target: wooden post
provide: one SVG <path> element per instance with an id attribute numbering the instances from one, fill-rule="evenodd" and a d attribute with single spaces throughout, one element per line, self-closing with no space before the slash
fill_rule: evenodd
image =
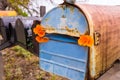
<path id="1" fill-rule="evenodd" d="M 3 80 L 4 75 L 3 72 L 4 74 L 3 70 L 4 72 L 3 67 L 3 62 L 2 57 L 2 53 L 0 51 L 0 80 Z"/>
<path id="2" fill-rule="evenodd" d="M 44 6 L 40 6 L 40 17 L 43 17 L 46 12 L 46 7 Z"/>

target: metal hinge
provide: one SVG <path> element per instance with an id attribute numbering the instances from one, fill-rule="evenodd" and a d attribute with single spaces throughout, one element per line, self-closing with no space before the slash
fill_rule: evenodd
<path id="1" fill-rule="evenodd" d="M 94 32 L 94 45 L 96 45 L 96 46 L 100 44 L 100 40 L 101 34 L 97 32 Z"/>

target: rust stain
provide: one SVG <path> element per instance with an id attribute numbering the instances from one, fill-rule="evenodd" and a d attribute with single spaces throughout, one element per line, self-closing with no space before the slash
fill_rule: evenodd
<path id="1" fill-rule="evenodd" d="M 75 28 L 70 28 L 67 26 L 60 28 L 55 28 L 47 25 L 45 28 L 46 32 L 49 33 L 56 33 L 68 35 L 76 37 L 79 37 L 81 35 L 79 31 Z M 86 30 L 86 32 L 87 32 L 87 31 Z"/>
<path id="2" fill-rule="evenodd" d="M 49 18 L 46 18 L 45 21 L 48 22 L 49 20 Z"/>
<path id="3" fill-rule="evenodd" d="M 65 10 L 66 6 L 67 5 L 59 5 L 58 7 L 64 10 Z"/>
<path id="4" fill-rule="evenodd" d="M 71 13 L 74 13 L 74 7 L 73 6 L 69 6 Z"/>
<path id="5" fill-rule="evenodd" d="M 118 59 L 120 56 L 120 43 L 118 43 L 120 40 L 120 14 L 119 16 L 120 12 L 120 6 L 101 6 L 95 5 L 81 4 L 77 4 L 76 2 L 76 4 L 81 11 L 83 12 L 86 17 L 87 18 L 90 30 L 90 35 L 93 36 L 95 36 L 92 34 L 96 31 L 100 33 L 101 34 L 100 41 L 102 43 L 98 44 L 100 45 L 94 46 L 91 48 L 90 49 L 89 58 L 89 62 L 90 66 L 89 67 L 90 73 L 90 77 L 93 78 L 97 78 L 102 74 L 112 65 L 114 61 Z M 114 48 L 115 47 L 116 45 L 116 48 Z M 113 51 L 113 47 L 114 49 Z M 118 44 L 115 44 L 116 43 Z"/>

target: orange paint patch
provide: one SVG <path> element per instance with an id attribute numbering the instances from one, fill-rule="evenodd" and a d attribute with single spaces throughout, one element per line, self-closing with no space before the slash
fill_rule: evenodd
<path id="1" fill-rule="evenodd" d="M 41 25 L 37 25 L 33 30 L 34 33 L 37 34 L 41 31 L 45 31 L 45 30 Z"/>
<path id="2" fill-rule="evenodd" d="M 36 41 L 40 43 L 47 42 L 49 41 L 49 38 L 45 37 L 40 37 L 38 36 L 34 39 L 36 39 Z"/>
<path id="3" fill-rule="evenodd" d="M 91 47 L 93 45 L 94 41 L 91 36 L 87 35 L 81 35 L 79 39 L 78 40 L 78 44 L 82 46 L 86 46 Z"/>
<path id="4" fill-rule="evenodd" d="M 45 35 L 45 31 L 39 31 L 38 34 L 39 37 L 44 37 Z"/>
<path id="5" fill-rule="evenodd" d="M 35 38 L 37 42 L 41 43 L 46 42 L 50 41 L 49 40 L 49 38 L 43 36 L 45 36 L 45 30 L 43 26 L 39 25 L 37 25 L 33 30 L 34 33 L 37 34 L 37 37 Z"/>

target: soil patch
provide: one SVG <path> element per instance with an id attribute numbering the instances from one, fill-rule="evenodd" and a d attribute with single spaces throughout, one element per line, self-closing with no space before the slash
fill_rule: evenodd
<path id="1" fill-rule="evenodd" d="M 68 79 L 52 74 L 44 71 L 40 69 L 39 64 L 39 57 L 38 57 L 31 53 L 25 50 L 19 46 L 14 46 L 16 47 L 8 48 L 2 51 L 3 59 L 4 66 L 4 70 L 5 80 L 68 80 Z"/>

